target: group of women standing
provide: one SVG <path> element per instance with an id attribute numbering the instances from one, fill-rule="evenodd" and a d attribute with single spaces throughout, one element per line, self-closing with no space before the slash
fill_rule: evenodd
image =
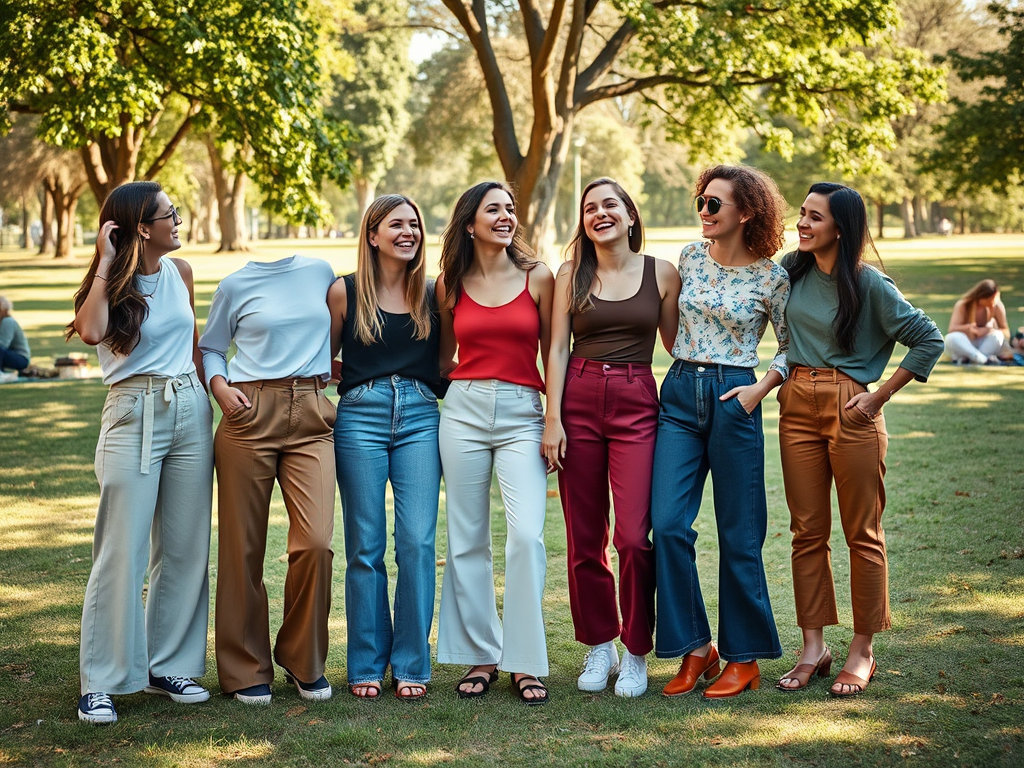
<path id="1" fill-rule="evenodd" d="M 455 688 L 460 698 L 482 697 L 506 670 L 514 692 L 528 706 L 548 702 L 544 615 L 546 474 L 556 471 L 567 531 L 570 605 L 577 639 L 588 647 L 578 688 L 602 691 L 616 675 L 615 694 L 629 698 L 646 692 L 648 654 L 683 660 L 663 694 L 681 696 L 718 675 L 703 696 L 725 698 L 759 686 L 758 660 L 781 656 L 761 555 L 767 524 L 760 401 L 780 383 L 782 465 L 792 518 L 794 589 L 804 644 L 798 664 L 777 686 L 792 691 L 831 669 L 822 627 L 838 622 L 829 558 L 830 489 L 834 479 L 850 551 L 855 640 L 832 694 L 860 694 L 873 675 L 872 635 L 889 626 L 882 509 L 886 435 L 880 409 L 906 382 L 925 379 L 942 349 L 942 336 L 863 255 L 870 244 L 862 199 L 842 185 L 815 184 L 800 210 L 800 248 L 778 265 L 770 259 L 782 246 L 785 204 L 770 178 L 748 167 L 716 166 L 697 180 L 696 201 L 706 241 L 685 246 L 677 268 L 642 253 L 643 223 L 631 196 L 611 179 L 597 179 L 583 191 L 579 224 L 557 278 L 532 255 L 520 232 L 513 192 L 498 181 L 478 184 L 463 194 L 442 237 L 441 276 L 427 280 L 422 219 L 413 200 L 390 194 L 372 203 L 361 226 L 356 273 L 337 280 L 327 262 L 296 256 L 268 264 L 252 262 L 220 282 L 203 336 L 197 337 L 189 266 L 165 255 L 178 248 L 178 214 L 157 184 L 120 186 L 104 203 L 96 254 L 76 298 L 76 318 L 68 330 L 98 347 L 109 394 L 95 460 L 101 498 L 82 626 L 80 719 L 98 724 L 117 720 L 111 695 L 143 690 L 189 704 L 209 697 L 197 682 L 205 666 L 210 498 L 214 455 L 218 478 L 219 547 L 215 645 L 221 691 L 244 703 L 269 703 L 275 661 L 303 699 L 324 701 L 333 693 L 324 673 L 331 592 L 334 481 L 340 485 L 345 538 L 348 687 L 360 699 L 379 698 L 389 666 L 397 698 L 420 700 L 430 679 L 438 493 L 444 469 L 448 549 L 438 618 L 437 661 L 469 667 Z M 707 472 L 711 472 L 721 555 L 718 644 L 713 641 L 695 565 L 696 522 Z M 263 573 L 271 490 L 278 480 L 289 518 L 284 616 L 272 650 Z M 497 475 L 507 524 L 503 616 L 499 617 L 494 586 L 490 500 L 492 473 Z M 392 608 L 386 565 L 386 484 L 393 489 L 397 579 Z M 766 376 L 756 380 L 757 346 L 770 322 L 779 346 Z M 659 392 L 650 367 L 658 335 L 675 360 Z M 872 393 L 897 340 L 911 350 L 892 377 Z M 341 352 L 338 409 L 322 391 Z M 211 446 L 212 414 L 204 382 L 224 413 Z M 610 537 L 618 556 L 618 586 L 607 554 Z M 141 594 L 149 560 L 149 583 L 143 619 Z"/>

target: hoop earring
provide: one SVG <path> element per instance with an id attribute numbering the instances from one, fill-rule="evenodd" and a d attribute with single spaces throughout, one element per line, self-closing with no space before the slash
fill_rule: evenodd
<path id="1" fill-rule="evenodd" d="M 475 239 L 475 236 L 473 232 L 469 232 L 469 237 L 471 240 Z"/>

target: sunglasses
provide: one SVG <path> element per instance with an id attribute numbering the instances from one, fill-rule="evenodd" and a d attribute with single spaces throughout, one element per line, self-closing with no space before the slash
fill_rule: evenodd
<path id="1" fill-rule="evenodd" d="M 178 224 L 182 223 L 183 220 L 176 208 L 172 204 L 170 212 L 164 215 L 145 220 L 146 223 L 150 223 L 161 220 L 171 218 L 173 217 L 173 223 Z"/>
<path id="2" fill-rule="evenodd" d="M 700 195 L 695 200 L 697 213 L 701 212 L 704 208 L 706 203 L 709 214 L 713 215 L 717 214 L 723 205 L 736 205 L 734 204 L 725 202 L 716 197 L 707 197 Z"/>

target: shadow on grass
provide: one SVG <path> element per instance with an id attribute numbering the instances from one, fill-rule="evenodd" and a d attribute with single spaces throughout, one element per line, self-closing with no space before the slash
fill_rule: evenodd
<path id="1" fill-rule="evenodd" d="M 105 389 L 98 382 L 0 387 L 0 644 L 0 764 L 70 766 L 101 764 L 207 766 L 234 763 L 274 766 L 348 765 L 771 766 L 972 766 L 1018 768 L 1024 763 L 1024 528 L 1021 522 L 1024 472 L 1020 459 L 1024 384 L 1022 369 L 963 369 L 940 364 L 927 385 L 911 384 L 886 407 L 889 444 L 886 523 L 894 629 L 875 638 L 879 672 L 863 698 L 831 701 L 825 680 L 791 695 L 772 690 L 773 681 L 793 665 L 800 640 L 792 604 L 788 523 L 775 434 L 767 436 L 768 536 L 764 551 L 774 611 L 787 655 L 761 664 L 762 688 L 728 702 L 708 703 L 698 696 L 669 700 L 657 694 L 678 668 L 678 660 L 650 660 L 650 692 L 636 701 L 579 693 L 574 687 L 584 650 L 574 639 L 567 603 L 564 531 L 557 499 L 549 498 L 546 532 L 549 548 L 546 607 L 552 703 L 530 710 L 514 700 L 506 674 L 483 701 L 458 701 L 452 689 L 463 668 L 435 665 L 429 698 L 417 706 L 398 701 L 386 690 L 381 702 L 358 702 L 345 692 L 344 547 L 339 516 L 337 523 L 332 635 L 326 670 L 336 696 L 320 706 L 302 702 L 278 675 L 270 708 L 247 708 L 217 695 L 207 704 L 188 707 L 140 694 L 116 698 L 122 722 L 106 730 L 82 726 L 76 721 L 78 620 L 90 561 L 91 523 L 97 496 L 91 464 Z M 981 277 L 993 275 L 1005 285 L 1022 283 L 1024 259 L 1001 259 L 992 264 L 966 259 L 961 267 L 916 257 L 896 259 L 901 286 L 938 319 L 947 318 L 954 298 Z M 697 524 L 700 577 L 714 627 L 718 603 L 717 536 L 709 489 Z M 833 552 L 841 625 L 825 632 L 840 665 L 850 640 L 849 563 L 838 519 L 833 519 Z M 272 628 L 281 621 L 286 523 L 279 496 L 275 496 L 266 568 Z M 502 583 L 504 518 L 494 500 L 495 565 Z M 778 405 L 770 397 L 765 404 L 766 432 L 775 432 Z M 211 632 L 207 684 L 217 692 Z M 441 508 L 438 557 L 444 557 L 444 512 Z"/>

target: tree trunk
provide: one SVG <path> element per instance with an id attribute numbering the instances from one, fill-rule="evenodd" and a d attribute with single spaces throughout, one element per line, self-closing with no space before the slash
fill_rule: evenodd
<path id="1" fill-rule="evenodd" d="M 877 214 L 877 237 L 879 240 L 884 239 L 884 201 L 880 200 L 876 200 Z"/>
<path id="2" fill-rule="evenodd" d="M 904 194 L 900 206 L 900 210 L 904 226 L 904 239 L 911 239 L 917 237 L 917 232 L 914 217 L 914 211 L 911 199 Z"/>
<path id="3" fill-rule="evenodd" d="M 249 251 L 245 216 L 245 190 L 248 176 L 242 171 L 229 171 L 218 147 L 209 137 L 206 142 L 210 157 L 218 210 L 221 238 L 217 252 Z"/>
<path id="4" fill-rule="evenodd" d="M 966 209 L 960 209 L 960 234 L 968 234 L 967 226 Z"/>
<path id="5" fill-rule="evenodd" d="M 52 223 L 54 214 L 53 211 L 53 200 L 50 190 L 44 181 L 40 197 L 40 204 L 41 240 L 37 255 L 43 255 L 48 253 L 54 248 Z"/>
<path id="6" fill-rule="evenodd" d="M 918 234 L 930 233 L 934 231 L 928 208 L 928 202 L 921 196 L 915 196 L 913 201 Z"/>
<path id="7" fill-rule="evenodd" d="M 353 228 L 356 232 L 359 232 L 366 213 L 371 202 L 374 200 L 376 188 L 376 182 L 363 178 L 354 178 L 353 183 L 357 204 L 358 213 Z"/>
<path id="8" fill-rule="evenodd" d="M 52 177 L 44 181 L 48 189 L 53 202 L 53 211 L 56 224 L 56 237 L 54 251 L 54 258 L 67 258 L 71 256 L 74 239 L 75 212 L 80 196 L 84 190 L 84 185 L 80 184 L 67 189 L 60 179 Z"/>
<path id="9" fill-rule="evenodd" d="M 28 194 L 23 192 L 21 198 L 22 237 L 21 244 L 21 248 L 28 250 L 32 249 L 32 244 L 30 236 L 30 232 L 29 211 L 27 202 Z"/>

